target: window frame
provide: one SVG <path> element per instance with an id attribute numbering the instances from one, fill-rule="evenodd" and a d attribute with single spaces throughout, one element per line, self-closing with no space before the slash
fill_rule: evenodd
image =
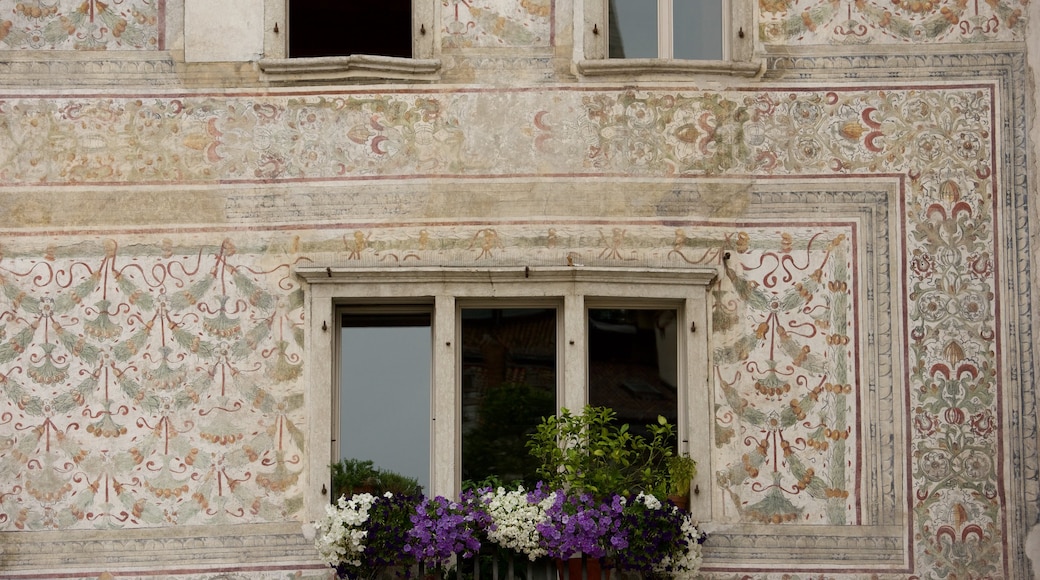
<path id="1" fill-rule="evenodd" d="M 439 79 L 442 64 L 439 56 L 438 45 L 439 0 L 412 0 L 412 57 L 408 58 L 363 54 L 318 57 L 288 58 L 288 42 L 291 24 L 288 20 L 290 0 L 264 0 L 264 55 L 258 62 L 261 80 L 272 82 L 310 82 L 361 79 L 377 79 L 427 81 Z"/>
<path id="2" fill-rule="evenodd" d="M 430 495 L 455 495 L 461 485 L 461 352 L 457 322 L 463 308 L 492 303 L 500 307 L 558 303 L 558 348 L 557 407 L 582 409 L 587 401 L 587 305 L 620 304 L 630 307 L 665 304 L 678 309 L 680 336 L 680 399 L 678 441 L 685 442 L 700 468 L 693 484 L 701 492 L 691 495 L 690 510 L 701 522 L 712 518 L 711 453 L 713 402 L 710 367 L 709 291 L 718 274 L 715 268 L 502 267 L 498 268 L 439 268 L 431 267 L 363 268 L 313 267 L 297 267 L 296 274 L 304 280 L 308 344 L 305 368 L 308 449 L 304 498 L 306 519 L 313 520 L 321 515 L 327 502 L 334 433 L 330 402 L 340 379 L 336 353 L 338 328 L 337 310 L 347 306 L 432 305 L 432 352 L 431 480 Z"/>
<path id="3" fill-rule="evenodd" d="M 581 40 L 579 44 L 582 52 L 578 58 L 577 69 L 580 75 L 587 77 L 609 76 L 642 77 L 670 77 L 694 74 L 710 74 L 743 77 L 756 77 L 764 73 L 764 62 L 755 62 L 752 58 L 753 9 L 749 0 L 719 0 L 726 4 L 723 9 L 723 25 L 726 31 L 723 35 L 723 60 L 688 60 L 665 57 L 655 58 L 609 58 L 609 0 L 581 0 Z M 658 54 L 672 54 L 672 26 L 671 7 L 674 0 L 658 0 Z M 668 46 L 666 51 L 661 50 L 666 41 Z M 667 13 L 661 6 L 667 6 Z"/>

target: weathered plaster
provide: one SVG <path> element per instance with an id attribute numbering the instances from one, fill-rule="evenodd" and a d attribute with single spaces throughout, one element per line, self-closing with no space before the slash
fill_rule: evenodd
<path id="1" fill-rule="evenodd" d="M 311 369 L 305 367 L 305 285 L 291 273 L 295 266 L 595 264 L 716 268 L 714 356 L 716 415 L 712 465 L 719 495 L 706 577 L 1025 577 L 1037 552 L 1038 480 L 1033 330 L 1040 321 L 1031 304 L 1037 269 L 1036 207 L 1028 207 L 1037 170 L 1037 2 L 759 2 L 759 40 L 770 50 L 768 80 L 577 83 L 567 72 L 573 23 L 582 21 L 582 2 L 436 2 L 436 42 L 455 85 L 265 87 L 246 61 L 199 66 L 111 35 L 95 39 L 118 54 L 94 57 L 66 38 L 38 46 L 13 32 L 1 40 L 0 151 L 0 460 L 0 524 L 6 547 L 0 577 L 112 578 L 117 577 L 324 577 L 300 525 L 321 482 L 308 481 L 308 422 L 304 405 Z M 157 44 L 182 42 L 180 1 L 156 2 L 112 2 L 109 11 L 167 7 L 167 28 L 152 23 Z M 100 3 L 54 3 L 55 14 L 6 19 L 16 33 Z M 251 28 L 205 49 L 209 56 L 255 43 Z M 444 36 L 457 21 L 467 28 L 453 41 Z M 774 461 L 781 439 L 794 447 Z"/>
<path id="2" fill-rule="evenodd" d="M 1029 171 L 1035 181 L 1040 174 L 1040 153 L 1037 149 L 1037 144 L 1040 144 L 1040 93 L 1040 43 L 1033 42 L 1028 44 L 1027 52 L 1030 65 L 1028 69 L 1028 81 L 1033 98 L 1026 101 L 1026 109 L 1030 138 L 1033 148 Z M 1040 523 L 1032 522 L 1032 526 L 1026 538 L 1026 553 L 1031 561 L 1033 577 L 1040 578 Z M 1040 277 L 1035 273 L 1040 273 L 1040 228 L 1034 228 L 1029 241 L 1032 259 L 1033 285 L 1040 284 Z M 1033 2 L 1029 9 L 1029 38 L 1040 38 L 1040 3 Z M 1040 224 L 1040 203 L 1033 203 L 1030 209 L 1030 221 L 1034 224 Z M 1034 308 L 1032 314 L 1033 328 L 1040 328 L 1040 309 Z M 1035 184 L 1029 193 L 1035 194 L 1037 190 Z"/>
<path id="3" fill-rule="evenodd" d="M 205 0 L 184 0 L 184 60 L 188 62 L 252 61 L 261 57 L 263 53 L 264 0 L 223 0 L 217 3 Z"/>

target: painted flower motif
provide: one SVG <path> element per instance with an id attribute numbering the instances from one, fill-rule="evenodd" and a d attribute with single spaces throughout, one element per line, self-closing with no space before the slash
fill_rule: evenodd
<path id="1" fill-rule="evenodd" d="M 892 0 L 892 4 L 916 14 L 927 13 L 932 12 L 936 7 L 939 1 L 935 0 Z"/>
<path id="2" fill-rule="evenodd" d="M 939 425 L 939 421 L 938 417 L 922 409 L 917 409 L 914 415 L 913 422 L 915 430 L 924 436 L 932 435 L 937 432 Z"/>
<path id="3" fill-rule="evenodd" d="M 946 452 L 939 450 L 933 450 L 925 453 L 921 458 L 919 465 L 922 472 L 927 478 L 933 481 L 938 481 L 944 479 L 949 475 L 951 468 L 951 462 L 949 456 Z"/>
<path id="4" fill-rule="evenodd" d="M 949 296 L 939 292 L 932 291 L 921 296 L 918 302 L 918 312 L 923 319 L 927 321 L 938 321 L 946 318 L 949 314 L 949 306 L 950 300 Z"/>
<path id="5" fill-rule="evenodd" d="M 789 8 L 790 0 L 759 0 L 759 4 L 761 12 L 786 12 Z"/>
<path id="6" fill-rule="evenodd" d="M 958 135 L 955 151 L 956 155 L 966 160 L 975 160 L 983 157 L 985 153 L 982 141 L 976 133 L 970 132 L 963 132 Z"/>
<path id="7" fill-rule="evenodd" d="M 976 292 L 972 292 L 961 296 L 958 304 L 961 317 L 970 322 L 978 322 L 986 319 L 990 312 L 988 302 L 986 298 L 983 294 Z"/>
<path id="8" fill-rule="evenodd" d="M 815 139 L 811 137 L 802 137 L 797 140 L 794 150 L 795 157 L 801 161 L 809 163 L 818 160 L 822 153 L 823 149 L 820 143 Z"/>
<path id="9" fill-rule="evenodd" d="M 791 106 L 790 115 L 795 126 L 803 129 L 810 128 L 822 117 L 822 109 L 815 103 L 803 100 L 797 100 Z"/>
<path id="10" fill-rule="evenodd" d="M 980 280 L 990 280 L 994 275 L 994 264 L 988 251 L 983 253 L 970 255 L 968 259 L 968 273 L 973 279 Z"/>
<path id="11" fill-rule="evenodd" d="M 927 279 L 936 273 L 936 265 L 934 260 L 930 254 L 919 249 L 914 249 L 910 264 L 911 271 L 918 277 L 922 279 Z"/>
<path id="12" fill-rule="evenodd" d="M 657 115 L 653 107 L 649 106 L 645 101 L 634 101 L 625 109 L 625 117 L 631 126 L 644 129 L 653 127 L 657 121 Z"/>
<path id="13" fill-rule="evenodd" d="M 918 157 L 926 161 L 934 161 L 944 154 L 946 139 L 942 136 L 937 134 L 929 133 L 923 135 L 916 140 L 915 152 Z"/>
<path id="14" fill-rule="evenodd" d="M 969 421 L 971 428 L 971 432 L 978 437 L 988 437 L 994 433 L 996 429 L 996 421 L 992 414 L 988 411 L 973 414 Z"/>
<path id="15" fill-rule="evenodd" d="M 968 451 L 962 462 L 962 471 L 971 481 L 981 481 L 987 479 L 991 473 L 991 462 L 989 457 L 981 451 L 977 450 Z"/>

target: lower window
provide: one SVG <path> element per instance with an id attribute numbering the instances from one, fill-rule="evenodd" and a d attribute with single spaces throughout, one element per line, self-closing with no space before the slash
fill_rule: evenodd
<path id="1" fill-rule="evenodd" d="M 430 312 L 368 312 L 346 310 L 341 316 L 339 390 L 334 423 L 338 423 L 338 449 L 334 449 L 334 461 L 371 461 L 375 470 L 386 471 L 416 480 L 423 489 L 430 490 L 430 433 L 432 341 Z"/>
<path id="2" fill-rule="evenodd" d="M 314 380 L 309 393 L 311 480 L 319 484 L 308 500 L 308 513 L 317 513 L 330 498 L 331 464 L 344 460 L 370 463 L 374 469 L 415 479 L 426 495 L 454 496 L 465 485 L 532 485 L 538 481 L 537 466 L 527 450 L 527 441 L 543 419 L 565 408 L 579 414 L 585 405 L 608 407 L 636 433 L 662 415 L 677 427 L 677 452 L 688 452 L 699 464 L 700 488 L 710 488 L 711 393 L 708 387 L 707 290 L 716 273 L 710 269 L 610 269 L 559 267 L 456 270 L 428 268 L 342 269 L 307 267 L 297 271 L 310 285 L 308 371 Z M 711 493 L 691 499 L 691 512 L 710 519 Z M 321 381 L 327 368 L 332 381 Z M 333 334 L 326 321 L 335 321 Z"/>

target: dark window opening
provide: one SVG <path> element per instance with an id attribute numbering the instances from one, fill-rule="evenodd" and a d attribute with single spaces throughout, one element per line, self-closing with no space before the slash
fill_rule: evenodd
<path id="1" fill-rule="evenodd" d="M 634 432 L 645 435 L 645 426 L 656 422 L 657 416 L 663 416 L 675 426 L 678 419 L 678 365 L 679 357 L 677 331 L 678 312 L 674 309 L 631 309 L 593 308 L 588 310 L 588 396 L 590 405 L 608 407 L 615 410 L 618 422 L 630 424 Z"/>
<path id="2" fill-rule="evenodd" d="M 554 308 L 468 308 L 461 312 L 462 367 L 462 477 L 464 484 L 495 485 L 519 482 L 532 487 L 537 481 L 537 461 L 527 452 L 526 443 L 543 417 L 556 414 L 557 359 L 556 354 L 557 316 Z"/>
<path id="3" fill-rule="evenodd" d="M 361 54 L 412 58 L 411 0 L 289 0 L 289 56 L 293 58 L 331 56 L 342 56 Z"/>

